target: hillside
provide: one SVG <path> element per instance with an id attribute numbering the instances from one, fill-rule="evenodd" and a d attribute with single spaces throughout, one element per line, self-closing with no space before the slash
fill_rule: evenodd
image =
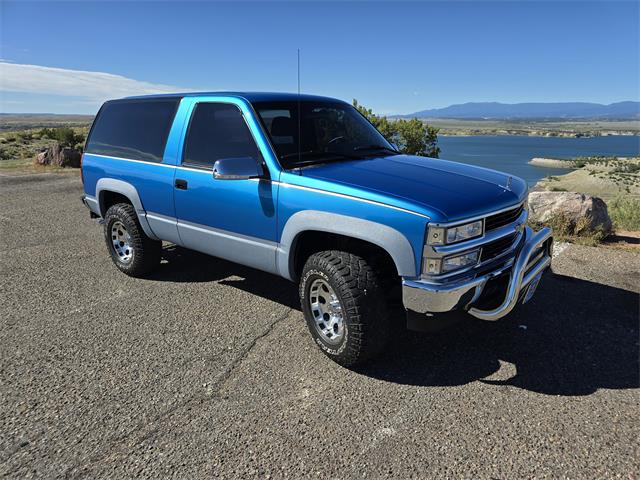
<path id="1" fill-rule="evenodd" d="M 474 102 L 452 105 L 444 108 L 424 110 L 400 117 L 435 118 L 484 119 L 578 119 L 640 119 L 640 102 L 626 101 L 605 105 L 596 103 L 580 102 L 534 103 L 522 103 L 508 104 L 496 102 Z"/>
<path id="2" fill-rule="evenodd" d="M 94 115 L 70 114 L 53 114 L 49 113 L 33 114 L 28 114 L 0 113 L 0 131 L 15 131 L 25 129 L 49 127 L 60 127 L 64 126 L 71 127 L 88 127 L 93 120 Z"/>

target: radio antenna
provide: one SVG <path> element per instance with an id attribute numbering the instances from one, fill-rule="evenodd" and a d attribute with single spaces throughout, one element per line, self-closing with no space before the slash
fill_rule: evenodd
<path id="1" fill-rule="evenodd" d="M 298 132 L 298 166 L 301 162 L 301 112 L 300 89 L 300 50 L 298 47 L 297 52 L 297 106 L 298 111 L 297 118 L 298 122 L 297 128 Z"/>

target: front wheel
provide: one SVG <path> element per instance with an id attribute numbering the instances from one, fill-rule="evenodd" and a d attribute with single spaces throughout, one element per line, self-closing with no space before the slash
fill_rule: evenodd
<path id="1" fill-rule="evenodd" d="M 351 253 L 339 251 L 323 251 L 310 256 L 303 269 L 299 289 L 302 310 L 310 332 L 315 342 L 326 355 L 343 366 L 354 366 L 371 358 L 382 351 L 388 340 L 390 321 L 388 313 L 386 292 L 382 291 L 377 273 L 365 259 Z"/>

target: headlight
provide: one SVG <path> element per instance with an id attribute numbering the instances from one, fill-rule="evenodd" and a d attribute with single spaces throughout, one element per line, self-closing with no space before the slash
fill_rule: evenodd
<path id="1" fill-rule="evenodd" d="M 457 255 L 441 258 L 443 259 L 425 258 L 424 262 L 423 273 L 430 275 L 437 275 L 450 272 L 467 267 L 472 266 L 478 263 L 480 249 Z"/>
<path id="2" fill-rule="evenodd" d="M 442 268 L 442 272 L 445 273 L 462 268 L 470 266 L 477 264 L 479 256 L 479 250 L 474 250 L 476 251 L 469 252 L 459 255 L 447 257 L 443 258 Z"/>
<path id="3" fill-rule="evenodd" d="M 439 245 L 450 244 L 470 239 L 481 236 L 483 232 L 483 220 L 479 220 L 473 222 L 448 228 L 442 227 L 429 227 L 428 234 L 428 243 L 432 245 Z"/>

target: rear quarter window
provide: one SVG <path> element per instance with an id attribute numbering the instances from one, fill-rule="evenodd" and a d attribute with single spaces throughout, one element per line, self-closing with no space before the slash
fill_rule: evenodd
<path id="1" fill-rule="evenodd" d="M 161 162 L 162 160 L 167 139 L 180 98 L 168 98 L 149 100 L 108 102 L 103 105 L 93 125 L 86 147 L 86 153 L 103 155 L 150 162 Z"/>

